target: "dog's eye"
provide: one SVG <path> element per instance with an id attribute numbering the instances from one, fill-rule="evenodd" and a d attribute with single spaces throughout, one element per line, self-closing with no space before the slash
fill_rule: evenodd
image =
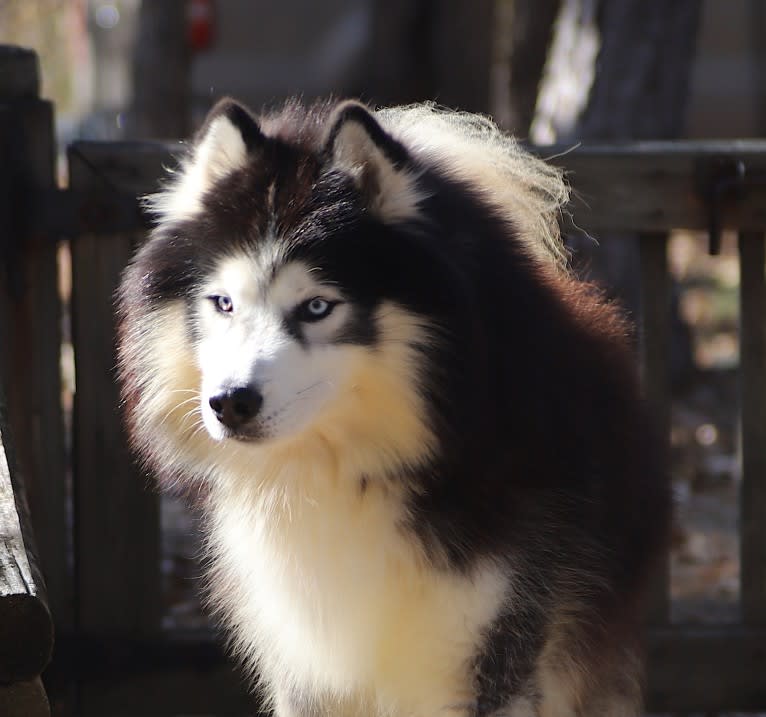
<path id="1" fill-rule="evenodd" d="M 216 308 L 219 312 L 227 314 L 233 312 L 233 303 L 231 298 L 225 295 L 215 295 L 210 297 Z"/>
<path id="2" fill-rule="evenodd" d="M 300 320 L 306 322 L 313 322 L 321 320 L 330 314 L 337 302 L 331 302 L 319 297 L 315 297 L 299 305 L 297 313 Z"/>

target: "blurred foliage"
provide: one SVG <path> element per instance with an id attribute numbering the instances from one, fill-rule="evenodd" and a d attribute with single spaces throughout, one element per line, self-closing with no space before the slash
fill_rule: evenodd
<path id="1" fill-rule="evenodd" d="M 34 49 L 40 57 L 41 90 L 42 96 L 54 101 L 58 112 L 68 113 L 76 99 L 76 75 L 75 70 L 78 53 L 87 53 L 87 44 L 85 40 L 86 0 L 0 0 L 0 43 L 17 45 Z"/>

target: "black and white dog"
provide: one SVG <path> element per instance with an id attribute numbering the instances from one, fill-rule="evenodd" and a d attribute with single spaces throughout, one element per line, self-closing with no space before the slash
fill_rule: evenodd
<path id="1" fill-rule="evenodd" d="M 641 401 L 624 321 L 592 289 L 572 279 L 564 265 L 556 221 L 568 192 L 559 172 L 525 153 L 487 119 L 422 105 L 373 112 L 357 102 L 291 105 L 260 119 L 232 100 L 214 107 L 181 170 L 151 203 L 159 223 L 124 275 L 119 297 L 121 383 L 134 449 L 167 485 L 194 487 L 204 511 L 212 569 L 209 577 L 211 601 L 231 635 L 236 654 L 261 682 L 280 717 L 369 717 L 638 715 L 640 708 L 640 605 L 654 560 L 664 547 L 670 504 L 658 448 Z"/>

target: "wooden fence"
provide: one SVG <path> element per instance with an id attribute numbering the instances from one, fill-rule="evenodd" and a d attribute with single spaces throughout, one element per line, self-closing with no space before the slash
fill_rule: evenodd
<path id="1" fill-rule="evenodd" d="M 247 713 L 253 705 L 208 633 L 162 630 L 161 619 L 159 498 L 130 460 L 119 416 L 114 371 L 113 295 L 122 269 L 147 228 L 136 198 L 155 189 L 166 165 L 173 165 L 173 147 L 148 143 L 77 143 L 68 150 L 69 189 L 57 190 L 54 183 L 52 106 L 38 97 L 34 55 L 7 51 L 0 56 L 0 270 L 6 272 L 0 292 L 0 372 L 8 393 L 9 414 L 27 487 L 58 640 L 46 682 L 55 707 L 85 715 Z M 693 627 L 670 625 L 668 575 L 657 584 L 649 634 L 649 708 L 660 712 L 766 711 L 766 287 L 763 244 L 766 218 L 766 142 L 676 143 L 581 147 L 556 161 L 567 167 L 577 195 L 571 210 L 578 225 L 597 236 L 617 230 L 640 233 L 643 321 L 641 351 L 646 391 L 666 436 L 670 426 L 670 281 L 667 264 L 667 236 L 672 229 L 737 229 L 741 262 L 741 417 L 742 433 L 741 543 L 741 622 L 735 625 Z M 67 239 L 72 260 L 71 338 L 77 370 L 70 443 L 64 430 L 59 369 L 62 307 L 57 287 L 56 250 Z"/>

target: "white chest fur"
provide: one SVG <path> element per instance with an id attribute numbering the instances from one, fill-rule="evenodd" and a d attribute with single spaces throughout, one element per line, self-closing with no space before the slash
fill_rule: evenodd
<path id="1" fill-rule="evenodd" d="M 497 566 L 485 565 L 469 576 L 436 570 L 426 562 L 415 540 L 401 529 L 403 505 L 392 492 L 374 484 L 362 492 L 361 487 L 315 476 L 310 482 L 272 484 L 269 488 L 228 491 L 216 501 L 211 542 L 217 563 L 212 587 L 244 659 L 259 670 L 276 694 L 289 689 L 314 699 L 371 703 L 380 714 L 405 715 L 461 714 L 457 706 L 471 701 L 471 661 L 483 630 L 500 609 L 506 593 L 506 579 Z"/>

